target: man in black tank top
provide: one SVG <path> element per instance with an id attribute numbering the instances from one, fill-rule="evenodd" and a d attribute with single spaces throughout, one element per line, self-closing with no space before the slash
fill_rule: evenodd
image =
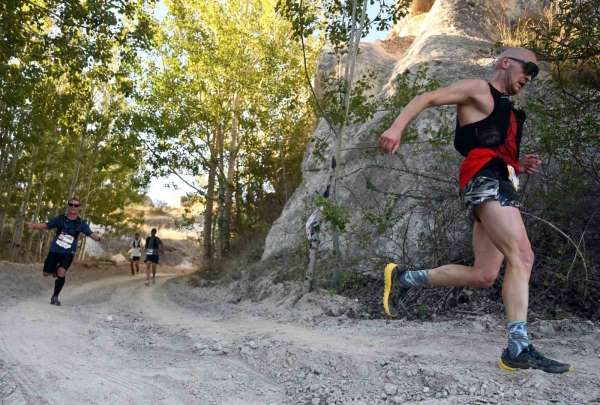
<path id="1" fill-rule="evenodd" d="M 146 286 L 149 286 L 150 282 L 150 273 L 152 270 L 152 284 L 156 283 L 155 282 L 156 271 L 159 261 L 159 257 L 164 253 L 163 244 L 159 237 L 156 236 L 157 230 L 153 228 L 150 236 L 146 238 L 145 246 L 146 260 Z"/>
<path id="2" fill-rule="evenodd" d="M 493 78 L 488 82 L 476 79 L 462 80 L 444 88 L 418 95 L 406 106 L 389 129 L 382 134 L 379 142 L 383 152 L 393 154 L 399 148 L 402 133 L 414 118 L 426 108 L 445 105 L 457 105 L 457 123 L 455 147 L 465 158 L 460 167 L 459 185 L 465 204 L 473 219 L 473 247 L 475 259 L 473 266 L 450 264 L 435 268 L 410 271 L 399 269 L 395 263 L 389 263 L 384 270 L 385 281 L 383 303 L 385 312 L 390 314 L 388 301 L 391 289 L 396 285 L 404 287 L 427 286 L 448 286 L 486 288 L 493 286 L 504 260 L 506 265 L 502 294 L 506 314 L 508 342 L 500 357 L 499 367 L 508 371 L 533 368 L 552 373 L 563 373 L 570 370 L 570 365 L 549 359 L 536 350 L 529 342 L 527 331 L 528 287 L 534 256 L 519 209 L 518 173 L 534 174 L 541 163 L 537 155 L 518 156 L 525 113 L 513 107 L 509 97 L 517 93 L 538 74 L 536 56 L 529 50 L 521 48 L 509 48 L 498 57 Z"/>

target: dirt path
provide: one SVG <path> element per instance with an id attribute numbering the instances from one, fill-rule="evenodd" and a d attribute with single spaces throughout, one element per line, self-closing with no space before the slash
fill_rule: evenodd
<path id="1" fill-rule="evenodd" d="M 244 305 L 200 303 L 185 296 L 189 305 L 182 306 L 178 293 L 185 285 L 170 280 L 174 275 L 162 275 L 155 286 L 145 288 L 141 277 L 90 272 L 88 276 L 70 281 L 62 298 L 63 306 L 57 308 L 48 304 L 49 286 L 26 298 L 9 301 L 0 311 L 0 404 L 103 404 L 107 403 L 122 404 L 282 404 L 286 403 L 341 404 L 405 403 L 418 402 L 434 404 L 469 403 L 585 403 L 600 400 L 600 330 L 597 325 L 540 325 L 538 344 L 550 354 L 576 363 L 576 371 L 566 375 L 554 376 L 532 371 L 505 373 L 496 368 L 496 357 L 504 342 L 501 322 L 490 318 L 475 318 L 451 322 L 425 323 L 362 321 L 341 318 L 317 317 L 310 322 L 284 322 L 248 309 Z M 4 275 L 19 278 L 30 273 L 22 270 Z M 13 281 L 10 294 L 18 292 Z M 6 284 L 0 290 L 6 295 Z"/>

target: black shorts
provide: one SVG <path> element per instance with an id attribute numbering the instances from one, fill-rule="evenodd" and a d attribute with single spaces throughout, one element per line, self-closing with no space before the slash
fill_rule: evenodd
<path id="1" fill-rule="evenodd" d="M 60 266 L 66 270 L 68 270 L 72 262 L 75 254 L 63 253 L 49 252 L 47 257 L 44 263 L 43 271 L 44 273 L 55 274 Z"/>
<path id="2" fill-rule="evenodd" d="M 503 206 L 521 208 L 521 197 L 517 190 L 513 187 L 512 182 L 501 173 L 489 170 L 482 170 L 466 185 L 462 193 L 463 200 L 468 211 L 468 215 L 471 220 L 481 222 L 474 210 L 478 206 L 488 201 L 498 201 Z"/>
<path id="3" fill-rule="evenodd" d="M 140 261 L 140 256 L 132 256 L 131 259 L 131 261 Z"/>
<path id="4" fill-rule="evenodd" d="M 148 262 L 154 263 L 158 264 L 159 262 L 159 255 L 147 255 L 145 261 Z"/>

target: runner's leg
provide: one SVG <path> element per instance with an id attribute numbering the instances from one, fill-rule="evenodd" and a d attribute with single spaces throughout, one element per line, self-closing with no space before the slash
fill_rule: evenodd
<path id="1" fill-rule="evenodd" d="M 478 215 L 481 219 L 484 228 L 491 241 L 503 253 L 507 263 L 502 292 L 503 299 L 506 310 L 506 316 L 508 320 L 527 320 L 529 280 L 534 260 L 534 256 L 519 209 L 514 207 L 502 207 L 496 200 L 484 204 L 478 208 Z"/>
<path id="2" fill-rule="evenodd" d="M 152 264 L 149 259 L 146 259 L 146 285 L 149 285 L 150 281 L 150 268 Z"/>
<path id="3" fill-rule="evenodd" d="M 501 266 L 505 256 L 495 247 L 481 222 L 475 222 L 473 229 L 473 247 L 475 259 L 473 266 L 468 266 L 452 264 L 442 266 L 433 269 L 429 271 L 429 283 L 433 286 L 464 286 L 476 288 L 487 288 L 492 286 L 498 275 Z"/>

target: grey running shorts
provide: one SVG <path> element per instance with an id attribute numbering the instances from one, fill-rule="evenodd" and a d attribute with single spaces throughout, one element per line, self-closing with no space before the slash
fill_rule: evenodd
<path id="1" fill-rule="evenodd" d="M 465 187 L 462 193 L 463 200 L 468 211 L 468 215 L 471 220 L 481 222 L 474 211 L 477 206 L 489 201 L 498 201 L 503 206 L 510 206 L 519 208 L 521 204 L 520 194 L 515 190 L 511 182 L 507 180 L 479 175 L 471 180 Z"/>

